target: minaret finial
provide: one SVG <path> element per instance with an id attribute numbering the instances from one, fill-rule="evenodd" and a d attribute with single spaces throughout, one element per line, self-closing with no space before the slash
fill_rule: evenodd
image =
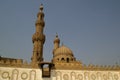
<path id="1" fill-rule="evenodd" d="M 43 11 L 43 4 L 41 4 L 40 7 L 40 11 Z"/>
<path id="2" fill-rule="evenodd" d="M 57 33 L 56 34 L 55 38 L 53 42 L 54 43 L 53 54 L 55 49 L 56 50 L 58 47 L 59 49 L 60 40 Z"/>
<path id="3" fill-rule="evenodd" d="M 58 37 L 58 33 L 56 31 L 56 37 Z"/>

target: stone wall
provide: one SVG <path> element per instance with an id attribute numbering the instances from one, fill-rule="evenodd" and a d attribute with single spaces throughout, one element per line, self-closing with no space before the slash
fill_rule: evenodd
<path id="1" fill-rule="evenodd" d="M 0 80 L 42 80 L 41 74 L 42 74 L 40 69 L 36 69 L 24 68 L 16 68 L 4 67 L 0 67 Z"/>
<path id="2" fill-rule="evenodd" d="M 54 76 L 54 80 L 120 80 L 120 70 L 118 71 L 103 71 L 97 70 L 99 71 L 94 71 L 90 70 L 92 71 L 88 70 L 58 70 L 54 71 L 54 74 L 51 74 Z"/>
<path id="3" fill-rule="evenodd" d="M 41 69 L 27 68 L 7 67 L 0 67 L 0 80 L 120 80 L 120 70 L 101 70 L 103 71 L 99 70 L 52 70 L 51 73 L 51 77 L 49 78 L 42 78 L 42 71 Z"/>

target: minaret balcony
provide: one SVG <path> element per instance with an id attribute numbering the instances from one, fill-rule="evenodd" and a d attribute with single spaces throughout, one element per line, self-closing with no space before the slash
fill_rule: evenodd
<path id="1" fill-rule="evenodd" d="M 35 33 L 34 33 L 32 38 L 33 44 L 35 40 L 36 41 L 43 41 L 44 43 L 45 39 L 45 35 L 43 34 L 41 34 L 37 32 Z"/>
<path id="2" fill-rule="evenodd" d="M 45 24 L 44 20 L 36 20 L 36 21 L 35 25 L 38 26 L 36 25 L 41 25 L 43 28 L 45 25 Z"/>

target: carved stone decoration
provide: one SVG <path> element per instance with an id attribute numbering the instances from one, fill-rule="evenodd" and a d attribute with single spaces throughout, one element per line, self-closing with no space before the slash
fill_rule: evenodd
<path id="1" fill-rule="evenodd" d="M 9 72 L 6 71 L 2 73 L 2 77 L 3 79 L 7 79 L 8 78 L 9 80 Z"/>
<path id="2" fill-rule="evenodd" d="M 83 80 L 83 75 L 82 74 L 78 74 L 78 80 Z"/>
<path id="3" fill-rule="evenodd" d="M 31 72 L 30 70 L 30 80 L 36 80 L 36 71 L 32 70 Z"/>
<path id="4" fill-rule="evenodd" d="M 85 72 L 84 75 L 85 80 L 89 80 L 89 73 L 87 72 Z"/>
<path id="5" fill-rule="evenodd" d="M 62 75 L 61 72 L 57 71 L 59 72 L 56 72 L 56 80 L 62 80 L 61 75 Z"/>
<path id="6" fill-rule="evenodd" d="M 100 72 L 95 73 L 97 74 L 97 80 L 101 80 L 102 79 L 101 74 Z"/>
<path id="7" fill-rule="evenodd" d="M 96 80 L 96 75 L 94 74 L 92 74 L 91 77 L 92 80 Z"/>
<path id="8" fill-rule="evenodd" d="M 21 75 L 21 79 L 26 80 L 28 78 L 28 74 L 25 72 L 24 71 Z"/>
<path id="9" fill-rule="evenodd" d="M 17 69 L 15 69 L 12 71 L 12 75 L 11 80 L 18 80 L 18 75 L 19 73 Z"/>
<path id="10" fill-rule="evenodd" d="M 108 78 L 109 80 L 113 80 L 113 76 L 111 72 L 108 73 Z"/>
<path id="11" fill-rule="evenodd" d="M 120 70 L 119 72 L 119 79 L 120 77 Z"/>
<path id="12" fill-rule="evenodd" d="M 64 74 L 63 76 L 63 80 L 69 80 L 69 78 L 68 74 Z M 75 79 L 74 78 L 74 80 L 75 80 Z"/>
<path id="13" fill-rule="evenodd" d="M 75 72 L 71 72 L 71 80 L 75 80 L 76 79 L 76 75 Z"/>
<path id="14" fill-rule="evenodd" d="M 107 75 L 105 73 L 103 76 L 103 80 L 107 80 Z"/>
<path id="15" fill-rule="evenodd" d="M 120 70 L 119 72 L 119 76 L 120 76 Z M 120 78 L 120 77 L 119 77 L 119 78 Z"/>
<path id="16" fill-rule="evenodd" d="M 119 80 L 119 78 L 117 74 L 114 74 L 114 78 L 115 80 Z"/>
<path id="17" fill-rule="evenodd" d="M 54 78 L 56 75 L 56 71 L 51 71 L 51 74 Z"/>

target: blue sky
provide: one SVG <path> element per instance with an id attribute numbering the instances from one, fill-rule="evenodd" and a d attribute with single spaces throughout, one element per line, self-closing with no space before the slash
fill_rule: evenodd
<path id="1" fill-rule="evenodd" d="M 45 61 L 50 61 L 52 58 L 53 41 L 55 37 L 56 33 L 58 33 L 60 40 L 61 38 L 61 43 L 64 43 L 64 45 L 68 46 L 73 52 L 76 59 L 81 61 L 85 64 L 89 64 L 89 63 L 102 65 L 106 64 L 107 65 L 113 65 L 117 63 L 120 64 L 120 8 L 120 1 L 118 0 L 58 0 L 18 0 L 1 0 L 0 3 L 0 55 L 6 57 L 17 58 L 21 58 L 30 62 L 30 58 L 31 60 L 33 46 L 32 41 L 32 35 L 34 34 L 35 30 L 35 22 L 37 18 L 36 16 L 39 10 L 39 7 L 41 3 L 44 5 L 45 21 L 45 25 L 44 32 L 46 36 L 46 41 L 44 47 L 44 57 Z"/>

